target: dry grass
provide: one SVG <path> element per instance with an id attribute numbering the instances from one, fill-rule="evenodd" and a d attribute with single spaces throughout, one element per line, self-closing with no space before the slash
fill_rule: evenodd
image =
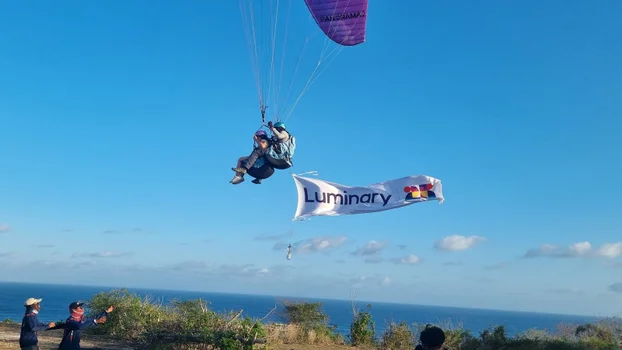
<path id="1" fill-rule="evenodd" d="M 265 326 L 266 338 L 267 343 L 273 345 L 302 344 L 317 345 L 325 347 L 329 345 L 343 346 L 346 343 L 342 340 L 335 343 L 335 339 L 330 337 L 328 334 L 311 330 L 306 331 L 300 326 L 292 324 L 269 324 Z M 347 348 L 353 349 L 351 346 Z M 301 348 L 298 345 L 297 348 Z"/>
<path id="2" fill-rule="evenodd" d="M 360 350 L 359 348 L 342 345 L 310 345 L 288 344 L 276 344 L 269 347 L 270 350 Z"/>

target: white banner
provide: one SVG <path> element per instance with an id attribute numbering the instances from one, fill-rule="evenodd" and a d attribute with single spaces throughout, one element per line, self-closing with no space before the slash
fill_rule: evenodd
<path id="1" fill-rule="evenodd" d="M 298 193 L 298 203 L 294 220 L 301 220 L 313 216 L 338 216 L 376 212 L 399 208 L 417 203 L 436 200 L 440 203 L 444 202 L 441 180 L 425 175 L 410 176 L 361 187 L 348 186 L 293 174 Z"/>

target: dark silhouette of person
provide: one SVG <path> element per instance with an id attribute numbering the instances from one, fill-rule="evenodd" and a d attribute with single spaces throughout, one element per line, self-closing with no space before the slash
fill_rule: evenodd
<path id="1" fill-rule="evenodd" d="M 420 338 L 420 344 L 414 350 L 442 350 L 446 337 L 444 332 L 441 328 L 427 324 L 425 328 L 421 333 Z"/>

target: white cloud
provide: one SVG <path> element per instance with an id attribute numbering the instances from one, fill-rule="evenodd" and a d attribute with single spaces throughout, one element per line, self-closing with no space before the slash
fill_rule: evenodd
<path id="1" fill-rule="evenodd" d="M 10 226 L 8 224 L 4 223 L 0 223 L 0 233 L 4 232 L 8 232 L 10 230 Z"/>
<path id="2" fill-rule="evenodd" d="M 368 255 L 372 255 L 376 254 L 382 250 L 386 247 L 386 242 L 381 242 L 373 240 L 371 240 L 362 247 L 358 249 L 351 254 L 356 255 L 361 255 L 363 256 Z"/>
<path id="3" fill-rule="evenodd" d="M 578 295 L 583 294 L 583 291 L 577 288 L 554 288 L 546 290 L 552 293 L 560 294 L 573 295 Z"/>
<path id="4" fill-rule="evenodd" d="M 271 267 L 261 266 L 257 266 L 253 264 L 218 264 L 209 262 L 193 260 L 191 260 L 163 266 L 159 269 L 173 271 L 180 273 L 191 273 L 199 275 L 219 276 L 228 278 L 249 277 L 274 276 L 283 276 L 287 271 L 295 269 L 291 266 L 277 265 Z"/>
<path id="5" fill-rule="evenodd" d="M 381 286 L 385 287 L 390 285 L 391 284 L 391 280 L 390 278 L 385 276 L 379 283 Z"/>
<path id="6" fill-rule="evenodd" d="M 138 227 L 125 231 L 117 229 L 107 229 L 101 232 L 104 234 L 120 234 L 126 232 L 130 232 L 139 233 L 144 231 L 142 228 Z"/>
<path id="7" fill-rule="evenodd" d="M 0 265 L 5 264 L 8 268 L 0 270 L 0 279 L 20 281 L 22 276 L 29 276 L 45 283 L 64 281 L 75 283 L 95 284 L 104 276 L 115 276 L 115 283 L 144 288 L 168 288 L 174 282 L 190 290 L 207 290 L 233 292 L 247 291 L 251 288 L 256 288 L 264 293 L 279 294 L 285 290 L 289 293 L 300 293 L 302 289 L 307 292 L 306 297 L 316 297 L 311 290 L 322 290 L 335 297 L 341 292 L 335 291 L 345 289 L 357 281 L 349 280 L 357 275 L 340 271 L 336 264 L 333 269 L 319 268 L 315 265 L 285 264 L 264 265 L 259 263 L 236 263 L 228 264 L 211 260 L 172 261 L 159 264 L 130 263 L 124 259 L 47 259 L 22 261 L 18 260 L 0 259 Z M 372 275 L 357 280 L 369 288 L 381 288 L 380 283 L 385 276 L 392 277 L 385 274 Z M 76 277 L 69 271 L 79 269 L 84 273 Z M 394 280 L 392 286 L 400 281 Z"/>
<path id="8" fill-rule="evenodd" d="M 220 264 L 222 265 L 217 265 L 215 269 L 211 269 L 208 273 L 213 274 L 213 273 L 221 275 L 230 276 L 239 276 L 247 277 L 256 275 L 260 274 L 265 274 L 268 270 L 263 267 L 257 267 L 252 264 L 244 264 L 240 265 L 234 264 Z M 260 271 L 265 271 L 262 273 Z"/>
<path id="9" fill-rule="evenodd" d="M 608 258 L 616 258 L 622 255 L 622 242 L 619 242 L 615 243 L 610 243 L 604 244 L 598 249 L 597 254 L 597 255 Z"/>
<path id="10" fill-rule="evenodd" d="M 603 244 L 599 249 L 594 250 L 590 242 L 586 241 L 571 244 L 567 247 L 561 247 L 549 244 L 545 244 L 538 248 L 534 248 L 527 251 L 523 257 L 527 258 L 548 257 L 557 258 L 595 257 L 613 259 L 622 255 L 622 242 Z"/>
<path id="11" fill-rule="evenodd" d="M 511 264 L 508 262 L 499 262 L 501 263 L 497 263 L 485 266 L 485 268 L 489 270 L 493 270 L 502 269 L 509 266 Z"/>
<path id="12" fill-rule="evenodd" d="M 261 235 L 254 237 L 254 240 L 261 241 L 278 241 L 285 238 L 290 237 L 291 234 L 290 233 L 287 233 L 283 234 L 279 234 L 265 235 Z"/>
<path id="13" fill-rule="evenodd" d="M 395 264 L 413 265 L 417 264 L 421 261 L 420 257 L 419 257 L 415 255 L 411 254 L 400 258 L 394 259 Z"/>
<path id="14" fill-rule="evenodd" d="M 439 250 L 452 251 L 460 251 L 469 249 L 475 247 L 479 243 L 485 241 L 485 237 L 475 236 L 476 235 L 467 237 L 460 235 L 450 235 L 440 240 L 435 243 L 435 248 Z"/>
<path id="15" fill-rule="evenodd" d="M 294 245 L 296 253 L 307 253 L 322 252 L 337 248 L 343 245 L 346 241 L 348 237 L 342 236 L 338 236 L 336 237 L 318 237 L 309 239 L 296 244 Z M 276 250 L 276 244 L 275 247 Z"/>
<path id="16" fill-rule="evenodd" d="M 592 247 L 590 243 L 586 241 L 585 242 L 581 242 L 572 244 L 569 249 L 571 253 L 580 256 L 586 255 L 587 254 L 591 251 Z"/>
<path id="17" fill-rule="evenodd" d="M 363 288 L 379 287 L 386 287 L 393 284 L 391 278 L 383 274 L 376 274 L 371 276 L 367 275 L 350 276 L 345 279 L 345 281 L 350 287 L 359 288 Z"/>
<path id="18" fill-rule="evenodd" d="M 51 248 L 56 247 L 52 244 L 40 244 L 36 246 L 39 248 Z"/>
<path id="19" fill-rule="evenodd" d="M 178 263 L 169 266 L 167 267 L 171 269 L 177 271 L 201 270 L 208 268 L 212 265 L 203 261 L 189 260 L 191 261 L 186 261 Z"/>
<path id="20" fill-rule="evenodd" d="M 43 273 L 48 273 L 55 270 L 57 271 L 62 269 L 63 270 L 70 269 L 68 270 L 89 268 L 97 266 L 96 261 L 90 260 L 76 262 L 76 261 L 43 260 L 42 260 L 33 260 L 20 264 L 16 264 L 14 268 L 32 268 L 36 269 L 43 266 L 53 269 Z"/>
<path id="21" fill-rule="evenodd" d="M 369 279 L 367 276 L 363 275 L 355 277 L 353 277 L 348 279 L 348 283 L 357 286 L 363 285 L 361 284 L 365 282 Z"/>
<path id="22" fill-rule="evenodd" d="M 79 253 L 73 254 L 74 259 L 75 258 L 79 257 L 96 258 L 114 258 L 127 257 L 133 255 L 133 253 L 129 252 L 121 252 L 103 251 L 105 252 L 85 253 Z"/>
<path id="23" fill-rule="evenodd" d="M 383 258 L 378 256 L 374 256 L 367 258 L 363 261 L 366 263 L 379 263 L 383 262 Z"/>

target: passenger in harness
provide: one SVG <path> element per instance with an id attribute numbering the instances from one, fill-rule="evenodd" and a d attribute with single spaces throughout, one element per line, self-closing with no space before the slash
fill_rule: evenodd
<path id="1" fill-rule="evenodd" d="M 238 184 L 244 181 L 244 175 L 247 174 L 256 178 L 252 182 L 256 184 L 260 184 L 262 179 L 265 179 L 271 176 L 274 172 L 274 168 L 265 161 L 264 157 L 268 152 L 270 148 L 270 140 L 265 131 L 260 130 L 255 133 L 254 138 L 256 145 L 249 156 L 239 158 L 236 167 L 231 169 L 237 173 L 229 183 Z"/>

